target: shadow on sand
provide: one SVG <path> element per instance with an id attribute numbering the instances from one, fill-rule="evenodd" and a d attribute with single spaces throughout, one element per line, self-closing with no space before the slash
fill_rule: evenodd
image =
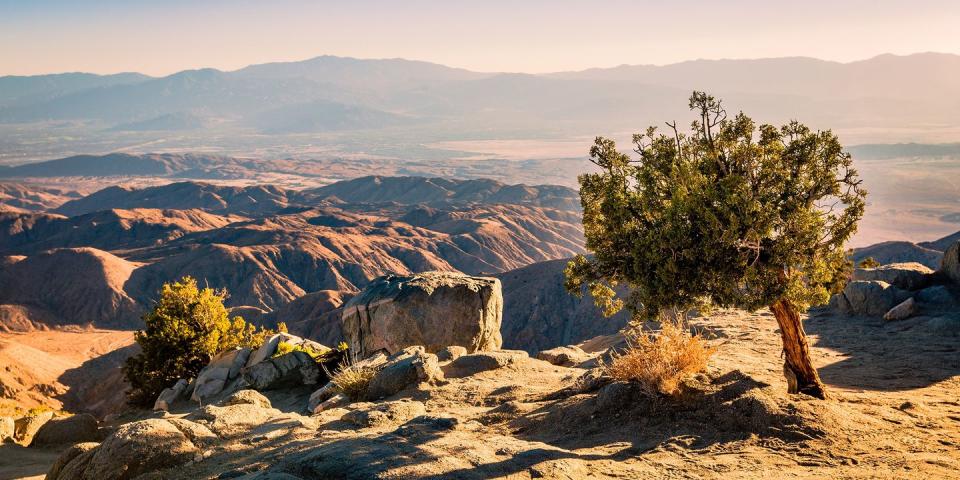
<path id="1" fill-rule="evenodd" d="M 825 310 L 812 311 L 805 323 L 807 333 L 819 337 L 814 346 L 835 350 L 845 355 L 845 359 L 818 369 L 825 384 L 847 388 L 881 391 L 900 391 L 921 388 L 960 375 L 960 318 L 922 316 L 893 322 L 871 317 L 850 317 L 834 314 Z"/>

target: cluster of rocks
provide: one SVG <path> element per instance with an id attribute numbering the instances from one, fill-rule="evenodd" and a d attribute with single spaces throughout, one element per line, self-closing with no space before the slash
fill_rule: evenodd
<path id="1" fill-rule="evenodd" d="M 320 344 L 288 334 L 272 335 L 258 350 L 240 349 L 223 353 L 211 361 L 192 382 L 184 379 L 161 394 L 154 407 L 161 417 L 128 423 L 107 434 L 95 427 L 98 437 L 75 438 L 75 445 L 65 451 L 47 475 L 50 480 L 69 480 L 83 478 L 134 478 L 151 472 L 204 461 L 226 441 L 259 441 L 251 436 L 263 425 L 288 424 L 313 428 L 310 415 L 322 414 L 362 428 L 421 422 L 452 428 L 455 419 L 428 416 L 425 404 L 400 393 L 406 390 L 427 388 L 527 361 L 527 352 L 501 349 L 500 327 L 502 303 L 498 280 L 437 272 L 405 277 L 390 276 L 379 279 L 351 302 L 342 317 L 351 356 L 348 367 L 369 372 L 366 382 L 350 396 L 326 377 L 326 371 L 308 354 L 296 350 L 276 356 L 280 342 L 323 350 L 327 349 Z M 261 391 L 322 384 L 309 398 L 302 413 L 281 413 Z M 593 358 L 578 347 L 568 346 L 541 352 L 538 357 L 555 365 L 573 366 Z M 177 416 L 166 412 L 176 403 L 189 399 L 202 405 Z"/>
<path id="2" fill-rule="evenodd" d="M 319 382 L 323 372 L 320 364 L 306 352 L 296 350 L 275 357 L 281 342 L 320 352 L 333 352 L 333 350 L 316 342 L 286 333 L 280 333 L 271 336 L 257 349 L 242 348 L 224 352 L 213 359 L 197 376 L 192 383 L 185 379 L 179 380 L 174 386 L 164 390 L 158 397 L 154 406 L 155 410 L 169 410 L 174 403 L 187 397 L 191 400 L 202 404 L 245 388 L 264 390 L 300 385 L 312 385 Z M 334 361 L 339 360 L 339 356 L 333 355 L 329 360 Z"/>
<path id="3" fill-rule="evenodd" d="M 895 263 L 873 268 L 859 268 L 854 270 L 852 278 L 841 293 L 834 295 L 830 301 L 829 308 L 843 314 L 881 317 L 889 321 L 903 320 L 917 316 L 941 317 L 954 311 L 960 302 L 956 292 L 960 291 L 960 242 L 949 248 L 945 254 L 940 268 L 935 271 L 919 263 Z"/>
<path id="4" fill-rule="evenodd" d="M 0 417 L 0 443 L 9 441 L 24 446 L 36 446 L 45 447 L 97 440 L 101 439 L 105 434 L 95 417 L 86 413 L 75 415 L 57 415 L 52 411 L 47 411 L 29 414 L 19 418 Z"/>
<path id="5" fill-rule="evenodd" d="M 242 390 L 224 398 L 216 405 L 209 405 L 183 418 L 169 417 L 145 419 L 121 425 L 100 441 L 82 441 L 63 451 L 47 474 L 48 480 L 76 480 L 92 478 L 129 479 L 160 470 L 202 461 L 212 455 L 214 450 L 222 441 L 250 428 L 272 420 L 295 419 L 295 415 L 284 414 L 272 407 L 268 399 L 256 391 Z"/>

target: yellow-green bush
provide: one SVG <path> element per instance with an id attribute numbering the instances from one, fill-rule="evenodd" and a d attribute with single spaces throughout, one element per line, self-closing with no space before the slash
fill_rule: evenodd
<path id="1" fill-rule="evenodd" d="M 239 347 L 257 348 L 272 331 L 260 329 L 237 316 L 230 318 L 223 302 L 228 293 L 207 288 L 200 289 L 193 278 L 187 276 L 179 281 L 164 284 L 154 308 L 143 317 L 145 328 L 135 333 L 135 338 L 141 348 L 141 353 L 127 360 L 124 371 L 131 388 L 127 393 L 130 403 L 148 407 L 164 388 L 171 386 L 180 378 L 191 378 L 197 375 L 216 354 Z"/>

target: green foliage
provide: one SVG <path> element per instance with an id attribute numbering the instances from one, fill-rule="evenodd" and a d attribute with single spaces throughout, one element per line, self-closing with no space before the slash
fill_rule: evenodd
<path id="1" fill-rule="evenodd" d="M 319 360 L 333 351 L 330 349 L 323 349 L 323 350 L 314 348 L 308 345 L 297 345 L 284 341 L 279 341 L 276 351 L 272 357 L 273 358 L 295 351 L 298 351 L 306 353 L 311 356 L 314 360 Z"/>
<path id="2" fill-rule="evenodd" d="M 223 302 L 227 293 L 207 288 L 199 289 L 195 280 L 188 276 L 177 282 L 164 284 L 153 310 L 144 316 L 145 329 L 137 332 L 135 338 L 141 348 L 141 353 L 127 360 L 124 370 L 126 377 L 132 388 L 127 393 L 130 402 L 137 405 L 149 406 L 164 388 L 169 387 L 181 378 L 193 378 L 216 354 L 239 347 L 256 347 L 263 343 L 265 336 L 273 332 L 258 329 L 238 316 L 230 318 Z"/>
<path id="3" fill-rule="evenodd" d="M 882 265 L 878 262 L 875 258 L 871 257 L 867 257 L 859 262 L 858 268 L 876 268 Z"/>
<path id="4" fill-rule="evenodd" d="M 577 256 L 566 268 L 566 288 L 578 296 L 585 285 L 607 315 L 625 306 L 648 318 L 668 308 L 685 309 L 708 304 L 754 310 L 784 298 L 795 308 L 825 303 L 842 278 L 847 262 L 844 247 L 863 214 L 866 194 L 847 154 L 831 131 L 815 132 L 795 121 L 778 128 L 771 125 L 757 125 L 742 112 L 729 119 L 719 100 L 700 92 L 693 92 L 689 106 L 699 117 L 685 134 L 670 123 L 669 135 L 659 134 L 654 126 L 633 137 L 636 159 L 618 151 L 613 140 L 598 137 L 589 154 L 601 171 L 579 176 L 586 245 L 593 257 Z M 621 299 L 613 288 L 625 284 L 631 294 Z"/>

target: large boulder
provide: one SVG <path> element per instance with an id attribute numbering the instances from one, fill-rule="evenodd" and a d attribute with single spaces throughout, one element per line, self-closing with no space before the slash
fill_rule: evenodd
<path id="1" fill-rule="evenodd" d="M 958 303 L 958 299 L 950 290 L 947 286 L 942 285 L 938 285 L 923 289 L 915 293 L 914 298 L 925 311 L 955 310 Z"/>
<path id="2" fill-rule="evenodd" d="M 960 283 L 960 242 L 956 242 L 947 249 L 944 253 L 939 270 L 944 275 L 955 283 Z"/>
<path id="3" fill-rule="evenodd" d="M 239 376 L 241 370 L 247 363 L 248 359 L 251 355 L 251 350 L 247 348 L 242 348 L 224 352 L 215 357 L 198 375 L 194 383 L 194 388 L 191 396 L 192 400 L 201 402 L 222 392 L 228 384 Z"/>
<path id="4" fill-rule="evenodd" d="M 161 419 L 148 419 L 123 425 L 103 441 L 89 460 L 83 474 L 83 479 L 111 479 L 124 480 L 134 478 L 145 473 L 180 465 L 190 461 L 199 450 L 186 435 L 172 423 Z"/>
<path id="5" fill-rule="evenodd" d="M 51 410 L 23 417 L 15 420 L 14 440 L 21 445 L 29 445 L 32 441 L 35 434 L 39 431 L 42 426 L 53 418 L 54 414 Z"/>
<path id="6" fill-rule="evenodd" d="M 72 468 L 66 471 L 66 467 L 81 455 L 92 451 L 98 447 L 99 443 L 89 442 L 76 444 L 63 451 L 51 467 L 46 476 L 47 480 L 80 480 L 84 468 L 89 459 L 94 454 L 90 453 L 86 459 L 74 464 Z"/>
<path id="7" fill-rule="evenodd" d="M 85 442 L 100 441 L 98 421 L 92 415 L 85 413 L 74 415 L 52 419 L 41 426 L 33 438 L 31 445 L 44 446 L 70 444 Z"/>
<path id="8" fill-rule="evenodd" d="M 846 286 L 841 294 L 837 294 L 831 300 L 831 307 L 850 315 L 861 315 L 881 317 L 893 308 L 911 296 L 910 292 L 905 291 L 883 281 L 851 281 Z"/>
<path id="9" fill-rule="evenodd" d="M 443 374 L 439 367 L 437 356 L 431 353 L 426 353 L 421 345 L 407 348 L 389 357 L 384 365 L 371 379 L 367 388 L 366 397 L 373 400 L 391 396 L 412 385 L 423 383 L 435 383 L 443 380 Z"/>
<path id="10" fill-rule="evenodd" d="M 314 385 L 318 383 L 321 373 L 319 364 L 307 353 L 300 351 L 294 351 L 253 365 L 243 369 L 243 379 L 253 388 L 257 390 L 265 390 L 304 385 Z"/>
<path id="11" fill-rule="evenodd" d="M 500 349 L 502 342 L 500 331 L 503 301 L 500 281 L 494 278 L 469 276 L 451 272 L 427 272 L 410 276 L 387 275 L 374 280 L 359 294 L 348 302 L 343 309 L 342 322 L 345 338 L 353 352 L 361 358 L 382 348 L 393 354 L 409 346 L 420 345 L 433 354 L 450 345 L 461 345 L 471 352 Z"/>
<path id="12" fill-rule="evenodd" d="M 896 263 L 885 265 L 875 268 L 859 268 L 854 270 L 852 279 L 858 281 L 882 281 L 901 289 L 911 291 L 920 289 L 926 287 L 930 282 L 934 271 L 920 263 L 912 262 L 906 263 Z"/>

